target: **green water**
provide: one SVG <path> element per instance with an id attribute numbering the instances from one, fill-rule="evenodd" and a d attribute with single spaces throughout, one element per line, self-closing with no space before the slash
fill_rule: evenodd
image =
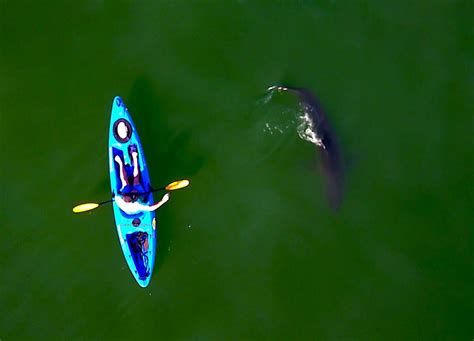
<path id="1" fill-rule="evenodd" d="M 387 1 L 102 1 L 54 2 L 0 0 L 0 143 L 1 147 L 0 272 L 0 341 L 30 339 L 203 339 L 425 339 L 471 340 L 474 335 L 473 170 L 474 55 L 471 1 L 425 1 L 401 4 Z M 107 136 L 112 98 L 122 95 L 139 130 L 154 185 L 158 187 L 180 178 L 190 178 L 192 187 L 171 194 L 171 201 L 158 211 L 159 243 L 157 262 L 150 286 L 142 290 L 129 272 L 120 250 L 110 205 L 82 215 L 73 215 L 70 208 L 78 202 L 107 200 L 110 194 L 107 159 Z M 264 128 L 267 122 L 278 124 L 282 114 L 297 104 L 290 98 L 281 98 L 262 106 L 265 88 L 276 83 L 307 87 L 317 93 L 340 140 L 348 167 L 345 197 L 339 212 L 333 215 L 324 196 L 324 184 L 314 146 L 298 138 L 294 130 L 270 135 Z"/>

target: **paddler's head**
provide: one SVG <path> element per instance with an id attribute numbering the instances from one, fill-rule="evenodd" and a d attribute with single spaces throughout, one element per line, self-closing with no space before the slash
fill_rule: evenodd
<path id="1" fill-rule="evenodd" d="M 127 202 L 134 202 L 138 200 L 139 196 L 137 191 L 133 191 L 124 195 L 123 196 L 124 201 Z"/>

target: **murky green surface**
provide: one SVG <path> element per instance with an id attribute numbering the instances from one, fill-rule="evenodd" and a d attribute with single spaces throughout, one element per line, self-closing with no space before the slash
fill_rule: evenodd
<path id="1" fill-rule="evenodd" d="M 0 137 L 1 149 L 0 270 L 0 339 L 137 339 L 144 336 L 159 339 L 473 339 L 473 253 L 473 106 L 474 68 L 472 1 L 440 1 L 405 4 L 378 1 L 198 2 L 82 1 L 58 5 L 49 2 L 0 0 Z M 188 177 L 193 186 L 175 193 L 159 213 L 159 251 L 151 285 L 140 289 L 126 267 L 117 238 L 111 207 L 104 207 L 89 214 L 73 215 L 70 208 L 78 202 L 108 200 L 107 136 L 111 103 L 115 94 L 124 97 L 139 131 L 155 187 Z M 339 213 L 333 214 L 325 201 L 323 180 L 314 146 L 300 139 L 292 129 L 270 135 L 264 124 L 280 124 L 283 110 L 293 110 L 297 103 L 287 96 L 262 106 L 265 88 L 276 83 L 308 87 L 317 93 L 340 139 L 348 165 L 346 195 Z"/>

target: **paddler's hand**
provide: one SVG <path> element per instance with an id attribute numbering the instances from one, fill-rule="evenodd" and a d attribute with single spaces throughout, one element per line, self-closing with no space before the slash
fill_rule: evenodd
<path id="1" fill-rule="evenodd" d="M 166 193 L 163 197 L 161 201 L 162 204 L 166 203 L 169 199 L 170 195 L 169 197 L 169 193 Z"/>

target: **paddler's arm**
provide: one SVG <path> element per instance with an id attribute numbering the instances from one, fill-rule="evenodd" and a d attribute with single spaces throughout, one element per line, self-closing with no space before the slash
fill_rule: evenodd
<path id="1" fill-rule="evenodd" d="M 163 196 L 162 200 L 155 204 L 151 206 L 147 206 L 143 205 L 143 211 L 153 211 L 157 209 L 162 205 L 168 201 L 169 199 L 169 193 L 167 193 Z"/>
<path id="2" fill-rule="evenodd" d="M 130 204 L 124 201 L 122 197 L 120 195 L 116 195 L 115 197 L 114 195 L 114 199 L 119 208 L 123 211 L 127 213 L 129 213 L 130 208 Z"/>

